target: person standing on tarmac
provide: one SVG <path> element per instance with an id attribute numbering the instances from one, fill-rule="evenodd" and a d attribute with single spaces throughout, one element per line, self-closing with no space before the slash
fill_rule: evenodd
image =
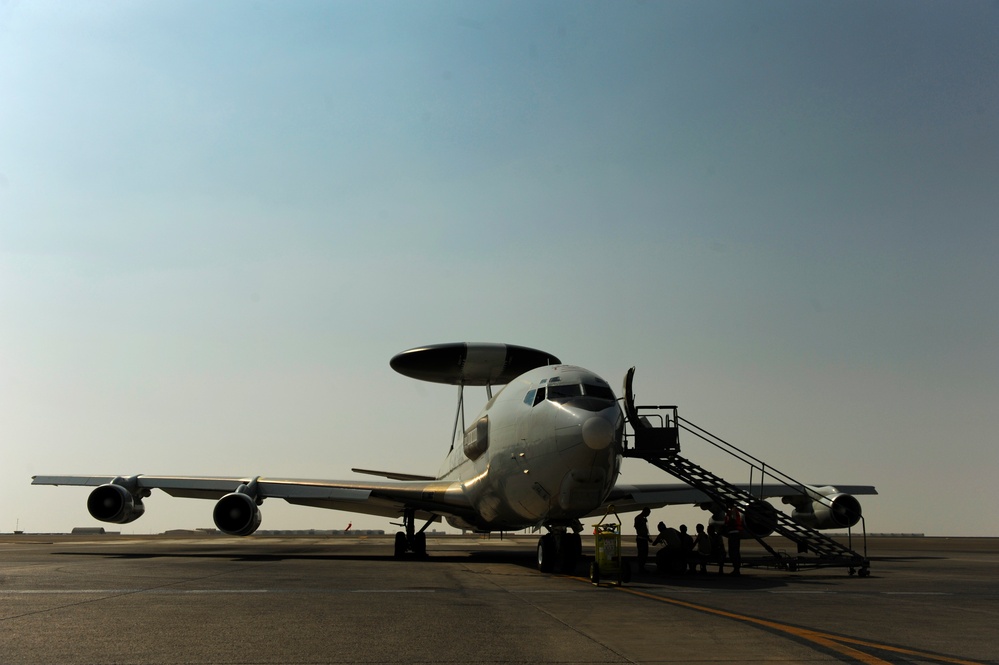
<path id="1" fill-rule="evenodd" d="M 636 534 L 636 541 L 638 556 L 638 567 L 639 571 L 644 571 L 648 556 L 650 537 L 648 526 L 648 518 L 651 513 L 650 508 L 644 508 L 634 520 L 634 526 Z"/>
<path id="2" fill-rule="evenodd" d="M 694 539 L 694 554 L 695 560 L 699 568 L 699 573 L 704 574 L 707 572 L 706 567 L 707 562 L 711 559 L 712 547 L 709 535 L 705 530 L 703 524 L 696 524 L 696 535 Z"/>
<path id="3" fill-rule="evenodd" d="M 718 526 L 712 523 L 708 527 L 708 538 L 710 542 L 711 550 L 711 561 L 718 563 L 718 575 L 723 574 L 724 565 L 726 554 L 724 540 Z"/>
<path id="4" fill-rule="evenodd" d="M 733 505 L 726 514 L 725 525 L 729 543 L 728 552 L 733 568 L 731 575 L 740 575 L 741 563 L 741 545 L 740 541 L 743 528 L 743 521 L 741 512 Z"/>
<path id="5" fill-rule="evenodd" d="M 683 558 L 687 566 L 687 572 L 693 575 L 696 571 L 696 566 L 693 555 L 694 549 L 694 538 L 688 534 L 688 528 L 685 524 L 681 524 L 679 528 L 682 553 Z"/>

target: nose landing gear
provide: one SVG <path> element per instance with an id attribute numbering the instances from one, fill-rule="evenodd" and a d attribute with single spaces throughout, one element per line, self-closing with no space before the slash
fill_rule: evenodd
<path id="1" fill-rule="evenodd" d="M 556 571 L 568 574 L 574 573 L 582 553 L 582 546 L 580 534 L 582 526 L 578 521 L 571 526 L 574 531 L 570 532 L 566 526 L 548 526 L 549 533 L 545 534 L 539 538 L 537 549 L 537 567 L 542 572 L 550 573 Z"/>

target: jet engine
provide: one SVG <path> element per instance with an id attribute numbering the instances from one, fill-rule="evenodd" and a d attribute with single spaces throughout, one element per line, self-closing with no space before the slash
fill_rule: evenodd
<path id="1" fill-rule="evenodd" d="M 838 492 L 833 487 L 812 488 L 809 494 L 782 498 L 783 502 L 794 506 L 791 516 L 798 523 L 814 529 L 832 529 L 853 527 L 861 520 L 862 512 L 859 500 L 850 494 Z"/>
<path id="2" fill-rule="evenodd" d="M 235 492 L 223 496 L 217 503 L 213 512 L 213 519 L 220 531 L 229 535 L 242 536 L 247 536 L 255 532 L 260 525 L 262 517 L 255 499 L 247 494 Z"/>
<path id="3" fill-rule="evenodd" d="M 134 494 L 122 485 L 113 483 L 99 486 L 90 493 L 87 502 L 87 509 L 93 517 L 100 521 L 119 524 L 130 523 L 143 515 L 145 509 L 142 500 L 142 494 Z"/>
<path id="4" fill-rule="evenodd" d="M 761 538 L 771 535 L 775 529 L 777 524 L 776 509 L 769 503 L 762 500 L 750 502 L 743 511 L 743 524 L 744 530 L 754 537 Z"/>

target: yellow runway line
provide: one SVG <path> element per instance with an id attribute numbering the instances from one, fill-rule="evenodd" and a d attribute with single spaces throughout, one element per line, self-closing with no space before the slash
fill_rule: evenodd
<path id="1" fill-rule="evenodd" d="M 955 665 L 983 665 L 982 663 L 895 646 L 882 644 L 856 638 L 836 635 L 759 618 L 657 595 L 626 587 L 621 586 L 614 589 L 636 596 L 734 620 L 757 625 L 771 630 L 785 633 L 820 646 L 867 665 L 891 665 L 890 662 L 863 652 L 853 647 L 860 647 L 896 653 L 926 660 Z M 575 580 L 590 583 L 588 579 L 577 577 L 568 577 Z"/>

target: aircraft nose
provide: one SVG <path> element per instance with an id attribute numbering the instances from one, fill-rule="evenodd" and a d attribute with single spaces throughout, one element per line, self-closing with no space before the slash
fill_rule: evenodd
<path id="1" fill-rule="evenodd" d="M 581 444 L 591 451 L 604 451 L 620 438 L 623 425 L 621 412 L 615 403 L 610 402 L 597 408 L 590 402 L 585 409 L 573 404 L 560 404 L 556 422 L 556 428 L 559 440 L 559 449 L 564 450 Z"/>
<path id="2" fill-rule="evenodd" d="M 583 441 L 588 448 L 595 450 L 601 450 L 606 448 L 614 441 L 615 435 L 615 426 L 611 422 L 604 418 L 599 416 L 594 416 L 587 419 L 582 426 L 582 435 Z"/>

